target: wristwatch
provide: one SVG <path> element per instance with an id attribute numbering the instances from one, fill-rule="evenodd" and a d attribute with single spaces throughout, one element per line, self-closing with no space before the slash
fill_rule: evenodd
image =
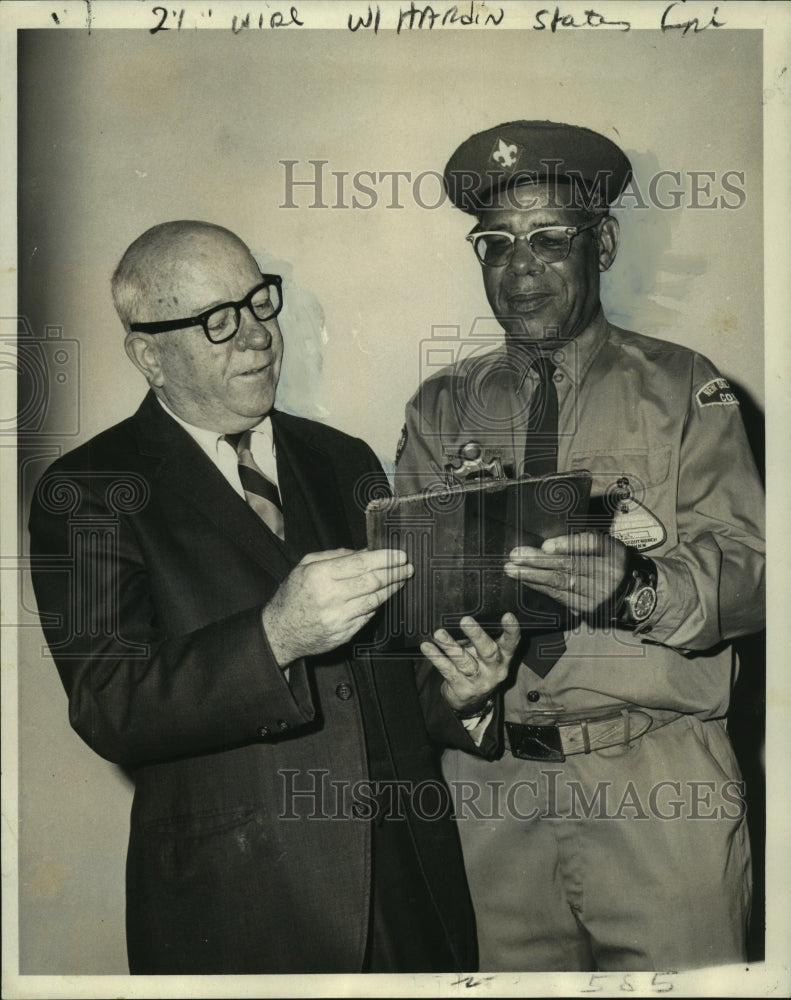
<path id="1" fill-rule="evenodd" d="M 657 570 L 654 561 L 640 554 L 637 550 L 629 548 L 627 567 L 623 580 L 613 598 L 613 623 L 629 629 L 638 629 L 645 624 L 657 607 Z"/>

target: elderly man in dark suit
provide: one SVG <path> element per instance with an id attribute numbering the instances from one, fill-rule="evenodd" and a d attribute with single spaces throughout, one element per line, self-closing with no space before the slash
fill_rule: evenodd
<path id="1" fill-rule="evenodd" d="M 325 426 L 273 410 L 283 348 L 277 317 L 283 298 L 279 276 L 262 274 L 247 247 L 232 232 L 203 222 L 173 222 L 154 227 L 131 244 L 113 276 L 113 298 L 127 333 L 126 351 L 151 388 L 136 414 L 55 462 L 37 487 L 30 520 L 35 589 L 47 638 L 69 698 L 71 725 L 97 753 L 132 770 L 135 782 L 127 871 L 127 942 L 132 973 L 255 973 L 461 970 L 475 968 L 475 929 L 456 832 L 435 763 L 432 740 L 486 754 L 494 751 L 480 708 L 505 674 L 518 637 L 515 620 L 507 619 L 497 642 L 470 620 L 464 649 L 443 635 L 425 649 L 430 662 L 372 660 L 350 644 L 413 571 L 401 551 L 365 551 L 364 488 L 385 485 L 380 466 L 366 444 Z"/>

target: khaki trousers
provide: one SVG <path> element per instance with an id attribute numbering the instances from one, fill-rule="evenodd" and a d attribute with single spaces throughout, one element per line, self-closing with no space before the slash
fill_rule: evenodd
<path id="1" fill-rule="evenodd" d="M 564 763 L 517 760 L 507 750 L 499 761 L 489 762 L 455 751 L 446 751 L 442 767 L 456 803 L 458 824 L 478 926 L 481 971 L 672 970 L 743 961 L 751 898 L 751 866 L 740 774 L 723 722 L 684 716 L 631 744 L 568 757 Z"/>

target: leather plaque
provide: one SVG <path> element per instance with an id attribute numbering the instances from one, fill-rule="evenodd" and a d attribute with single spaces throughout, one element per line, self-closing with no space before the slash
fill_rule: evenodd
<path id="1" fill-rule="evenodd" d="M 373 500 L 366 509 L 368 548 L 402 548 L 415 568 L 414 576 L 380 609 L 374 648 L 379 652 L 415 647 L 441 626 L 459 638 L 458 620 L 469 614 L 491 634 L 499 634 L 501 615 L 511 610 L 525 629 L 541 633 L 563 628 L 567 613 L 559 603 L 514 581 L 502 571 L 508 552 L 518 545 L 540 546 L 545 539 L 585 529 L 592 478 L 585 469 L 569 473 L 514 479 L 491 479 L 427 490 L 419 494 Z"/>

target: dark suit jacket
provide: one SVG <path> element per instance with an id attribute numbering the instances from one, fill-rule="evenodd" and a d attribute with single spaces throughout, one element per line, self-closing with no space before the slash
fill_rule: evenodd
<path id="1" fill-rule="evenodd" d="M 288 683 L 271 655 L 261 623 L 261 608 L 297 561 L 308 551 L 365 546 L 364 501 L 367 489 L 385 482 L 378 462 L 363 442 L 311 421 L 279 413 L 272 414 L 288 546 L 279 543 L 192 440 L 149 393 L 137 413 L 56 462 L 37 486 L 30 522 L 34 584 L 45 632 L 69 699 L 71 725 L 97 753 L 132 770 L 135 783 L 127 872 L 127 938 L 132 972 L 356 972 L 362 967 L 369 918 L 371 823 L 351 810 L 355 785 L 370 777 L 358 688 L 370 684 L 378 722 L 385 724 L 388 765 L 396 779 L 417 783 L 440 780 L 426 724 L 436 740 L 472 749 L 472 742 L 439 695 L 439 675 L 408 660 L 371 661 L 346 649 L 291 666 Z M 423 872 L 459 969 L 475 968 L 475 931 L 456 831 L 449 816 L 430 821 L 407 809 L 407 820 Z"/>

